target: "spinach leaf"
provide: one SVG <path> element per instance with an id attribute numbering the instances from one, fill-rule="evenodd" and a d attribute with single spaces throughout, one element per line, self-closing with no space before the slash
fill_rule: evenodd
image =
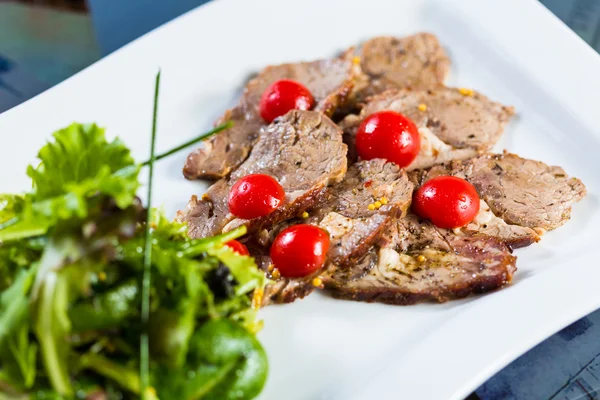
<path id="1" fill-rule="evenodd" d="M 117 327 L 129 318 L 139 315 L 138 307 L 139 301 L 139 285 L 136 280 L 130 279 L 102 293 L 97 294 L 88 300 L 76 304 L 69 309 L 68 314 L 72 327 L 72 332 L 80 332 L 88 330 L 98 330 Z"/>
<path id="2" fill-rule="evenodd" d="M 195 332 L 190 342 L 188 360 L 185 370 L 178 370 L 172 371 L 167 379 L 157 379 L 156 387 L 160 398 L 168 399 L 173 398 L 192 400 L 213 400 L 250 399 L 256 396 L 262 389 L 266 380 L 268 365 L 266 353 L 256 338 L 241 326 L 229 320 L 221 319 L 206 322 Z"/>

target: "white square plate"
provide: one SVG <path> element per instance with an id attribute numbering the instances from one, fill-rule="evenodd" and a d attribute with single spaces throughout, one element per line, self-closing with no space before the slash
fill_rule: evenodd
<path id="1" fill-rule="evenodd" d="M 563 166 L 567 172 L 584 180 L 590 194 L 575 207 L 571 223 L 546 235 L 540 244 L 517 252 L 519 268 L 513 286 L 489 295 L 441 305 L 428 304 L 400 307 L 333 300 L 319 293 L 291 305 L 270 307 L 262 312 L 266 328 L 259 334 L 270 356 L 270 374 L 262 399 L 461 399 L 506 364 L 555 331 L 600 306 L 599 230 L 600 158 L 600 57 L 535 0 L 460 0 L 453 1 L 319 0 L 220 0 L 197 9 L 152 32 L 32 100 L 0 116 L 2 192 L 27 190 L 25 166 L 34 160 L 35 153 L 52 131 L 73 121 L 92 122 L 108 127 L 109 134 L 121 136 L 141 161 L 148 155 L 154 74 L 159 66 L 163 73 L 159 121 L 159 150 L 165 150 L 206 130 L 223 111 L 234 103 L 247 76 L 267 64 L 329 56 L 368 37 L 381 34 L 403 35 L 426 30 L 437 34 L 453 60 L 449 85 L 473 87 L 494 99 L 516 107 L 518 114 L 500 145 L 520 155 Z M 170 214 L 183 207 L 191 194 L 204 192 L 206 184 L 185 181 L 180 172 L 186 154 L 182 153 L 160 163 L 156 175 L 156 204 L 162 203 Z"/>

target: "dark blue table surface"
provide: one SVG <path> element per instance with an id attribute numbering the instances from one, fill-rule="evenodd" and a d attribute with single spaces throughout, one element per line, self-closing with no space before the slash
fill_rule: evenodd
<path id="1" fill-rule="evenodd" d="M 91 16 L 59 13 L 44 11 L 46 20 L 54 18 L 56 23 L 49 26 L 64 30 L 64 35 L 53 35 L 54 40 L 38 42 L 38 35 L 31 35 L 31 40 L 27 41 L 31 29 L 38 30 L 40 26 L 28 27 L 14 17 L 28 11 L 15 6 L 0 2 L 0 113 L 34 96 L 78 71 L 90 63 L 159 25 L 208 0 L 172 0 L 168 2 L 158 2 L 151 0 L 88 0 Z M 600 311 L 596 311 L 552 336 L 516 360 L 476 390 L 467 400 L 473 400 L 600 399 Z M 600 50 L 600 0 L 542 0 L 546 5 L 595 48 Z M 77 35 L 77 51 L 64 52 L 64 48 L 72 49 L 73 32 L 67 30 L 85 31 L 93 26 L 93 35 Z M 54 55 L 63 52 L 58 65 Z"/>

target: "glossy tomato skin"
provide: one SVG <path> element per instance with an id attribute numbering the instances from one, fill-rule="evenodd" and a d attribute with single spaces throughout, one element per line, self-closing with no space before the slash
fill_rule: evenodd
<path id="1" fill-rule="evenodd" d="M 451 176 L 439 176 L 428 181 L 417 190 L 413 197 L 412 210 L 418 215 L 423 218 L 431 220 L 434 225 L 441 228 L 450 229 L 462 227 L 473 221 L 480 208 L 480 198 L 475 188 L 470 183 L 463 179 Z"/>
<path id="2" fill-rule="evenodd" d="M 358 129 L 355 142 L 358 154 L 361 159 L 368 160 L 376 158 L 382 158 L 395 163 L 401 168 L 406 167 L 412 163 L 418 154 L 420 149 L 420 139 L 417 127 L 410 119 L 399 113 L 392 111 L 383 111 L 372 114 L 363 120 Z"/>
<path id="3" fill-rule="evenodd" d="M 266 89 L 261 96 L 260 105 L 260 112 L 261 116 L 266 122 L 270 123 L 276 118 L 287 113 L 289 111 L 294 109 L 303 110 L 310 110 L 314 105 L 314 98 L 308 89 L 303 85 L 296 81 L 284 79 L 275 82 Z"/>
<path id="4" fill-rule="evenodd" d="M 282 276 L 287 277 L 301 277 L 309 275 L 322 268 L 325 262 L 330 243 L 329 236 L 327 232 L 320 228 L 312 225 L 304 224 L 298 224 L 290 227 L 284 230 L 277 236 L 272 245 L 270 252 L 271 259 L 275 268 L 277 268 Z"/>
<path id="5" fill-rule="evenodd" d="M 236 253 L 243 256 L 249 256 L 250 254 L 246 246 L 240 242 L 236 240 L 232 240 L 224 244 L 228 247 L 230 248 Z"/>
<path id="6" fill-rule="evenodd" d="M 237 217 L 245 219 L 251 219 L 268 215 L 281 205 L 285 197 L 285 193 L 282 187 L 275 179 L 268 175 L 260 174 L 250 174 L 237 181 L 232 187 L 229 193 L 228 200 L 228 204 L 230 212 Z"/>

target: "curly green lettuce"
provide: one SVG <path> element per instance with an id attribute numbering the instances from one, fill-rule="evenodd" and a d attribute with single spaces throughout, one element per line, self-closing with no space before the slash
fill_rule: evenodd
<path id="1" fill-rule="evenodd" d="M 147 212 L 136 197 L 140 167 L 120 140 L 106 141 L 104 130 L 94 125 L 74 124 L 53 134 L 54 139 L 38 152 L 39 164 L 28 168 L 27 173 L 32 179 L 32 191 L 19 195 L 0 195 L 0 399 L 140 398 L 155 399 L 250 399 L 256 396 L 264 385 L 268 368 L 266 354 L 254 334 L 260 326 L 252 300 L 253 291 L 263 289 L 268 281 L 252 258 L 235 253 L 224 244 L 245 234 L 245 227 L 217 236 L 199 240 L 188 238 L 186 225 L 168 220 L 162 212 L 154 210 L 146 222 Z M 152 250 L 149 325 L 141 325 L 141 282 L 147 225 L 152 229 Z M 139 337 L 148 330 L 152 391 L 141 394 Z"/>
<path id="2" fill-rule="evenodd" d="M 88 216 L 90 211 L 101 198 L 100 194 L 111 198 L 119 208 L 124 209 L 133 204 L 139 184 L 138 178 L 140 166 L 135 163 L 128 148 L 119 140 L 107 141 L 104 130 L 95 125 L 73 124 L 52 134 L 55 141 L 48 142 L 38 153 L 40 163 L 35 167 L 30 165 L 26 172 L 32 178 L 33 191 L 22 196 L 8 195 L 0 196 L 2 207 L 0 214 L 0 240 L 4 242 L 42 235 L 62 220 L 76 219 L 83 220 Z"/>

